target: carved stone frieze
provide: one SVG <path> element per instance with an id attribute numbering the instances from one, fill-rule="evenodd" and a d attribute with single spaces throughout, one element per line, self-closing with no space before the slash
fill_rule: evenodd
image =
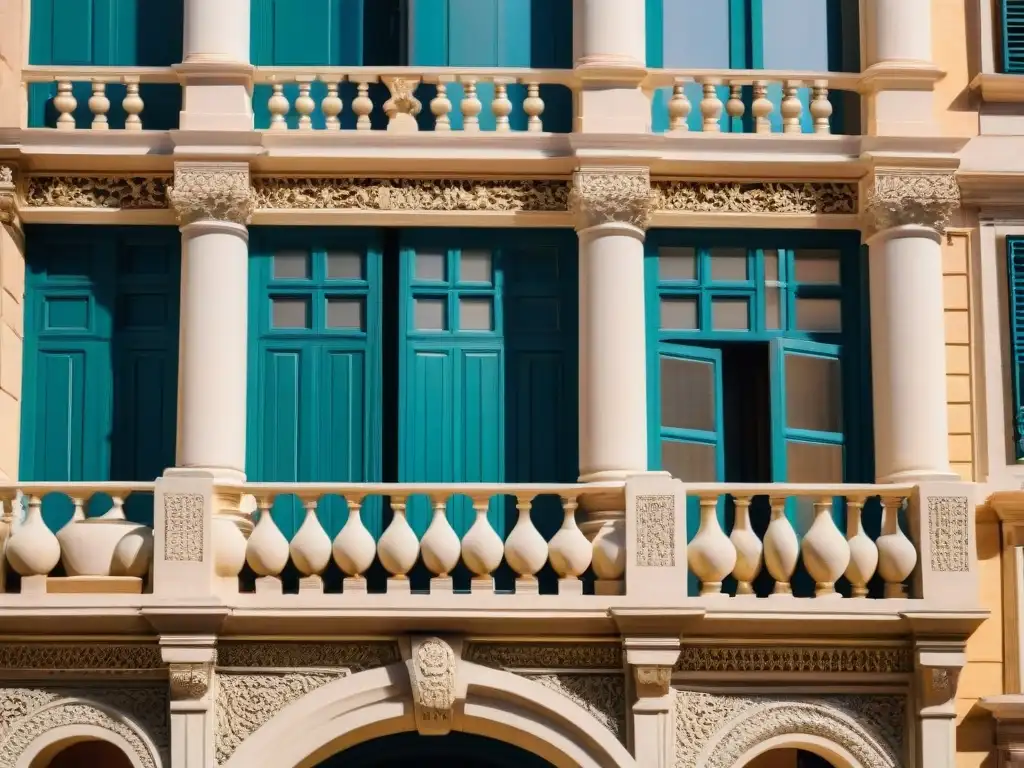
<path id="1" fill-rule="evenodd" d="M 610 223 L 625 223 L 645 231 L 650 221 L 654 202 L 649 169 L 641 167 L 594 167 L 578 169 L 574 174 L 572 189 L 569 198 L 569 206 L 579 229 Z"/>
<path id="2" fill-rule="evenodd" d="M 0 688 L 0 768 L 12 768 L 36 739 L 55 728 L 74 726 L 90 726 L 102 728 L 118 735 L 130 746 L 135 763 L 150 768 L 168 765 L 169 727 L 167 712 L 166 691 L 164 687 L 124 687 L 114 689 Z"/>
<path id="3" fill-rule="evenodd" d="M 626 701 L 624 676 L 620 674 L 573 674 L 562 674 L 524 675 L 543 686 L 564 696 L 578 705 L 590 714 L 612 733 L 621 739 L 625 736 Z"/>
<path id="4" fill-rule="evenodd" d="M 34 673 L 44 673 L 48 676 L 88 672 L 90 676 L 134 675 L 140 672 L 162 670 L 163 664 L 159 647 L 154 644 L 127 644 L 45 643 L 27 644 L 5 643 L 0 645 L 0 678 L 7 673 L 21 677 L 30 676 Z"/>
<path id="5" fill-rule="evenodd" d="M 675 668 L 679 672 L 741 672 L 745 673 L 768 672 L 846 673 L 890 674 L 908 673 L 913 671 L 913 657 L 909 648 L 842 648 L 809 646 L 805 647 L 709 646 L 683 646 Z"/>
<path id="6" fill-rule="evenodd" d="M 209 664 L 181 664 L 171 663 L 169 671 L 169 677 L 170 693 L 172 700 L 198 700 L 203 698 L 211 686 L 213 671 L 213 666 Z"/>
<path id="7" fill-rule="evenodd" d="M 946 497 L 934 496 L 928 498 L 928 521 L 931 556 L 931 570 L 939 572 L 967 572 L 969 568 L 969 521 L 968 498 L 964 496 L 954 496 Z"/>
<path id="8" fill-rule="evenodd" d="M 402 659 L 397 644 L 393 642 L 340 643 L 236 642 L 229 641 L 218 643 L 218 669 L 275 669 L 285 671 L 300 669 L 344 669 L 353 673 L 397 663 Z"/>
<path id="9" fill-rule="evenodd" d="M 255 204 L 255 198 L 250 180 L 250 171 L 247 163 L 206 163 L 180 162 L 175 165 L 174 184 L 168 190 L 169 199 L 177 214 L 179 224 L 186 225 L 199 221 L 220 221 L 247 225 L 251 219 Z"/>
<path id="10" fill-rule="evenodd" d="M 865 227 L 869 233 L 903 225 L 918 225 L 944 232 L 952 215 L 959 208 L 961 198 L 958 184 L 953 173 L 941 171 L 887 170 L 877 170 L 872 178 L 865 182 L 866 190 L 864 204 Z"/>
<path id="11" fill-rule="evenodd" d="M 169 206 L 168 191 L 171 176 L 125 177 L 58 176 L 29 175 L 25 183 L 25 206 L 30 207 L 55 207 L 134 210 L 165 209 Z"/>
<path id="12" fill-rule="evenodd" d="M 753 696 L 710 693 L 677 689 L 676 726 L 677 755 L 675 768 L 732 768 L 752 748 L 770 739 L 791 734 L 815 735 L 844 747 L 863 768 L 898 768 L 902 754 L 906 697 L 894 695 L 846 695 L 800 698 L 777 696 Z"/>
<path id="13" fill-rule="evenodd" d="M 623 664 L 622 645 L 609 643 L 597 644 L 557 643 L 543 644 L 531 643 L 517 644 L 495 643 L 471 643 L 464 653 L 464 659 L 482 665 L 512 671 L 519 669 L 544 670 L 553 669 L 592 670 L 621 670 Z"/>
<path id="14" fill-rule="evenodd" d="M 203 558 L 204 538 L 204 495 L 198 494 L 167 493 L 163 496 L 164 514 L 164 560 L 169 561 L 184 561 L 201 562 Z"/>
<path id="15" fill-rule="evenodd" d="M 809 182 L 761 182 L 757 183 L 678 181 L 654 181 L 653 186 L 653 208 L 660 212 L 778 214 L 857 214 L 858 194 L 856 185 L 847 183 Z"/>
<path id="16" fill-rule="evenodd" d="M 253 180 L 257 208 L 263 210 L 335 210 L 469 212 L 566 212 L 570 185 L 565 181 L 547 180 L 512 180 L 328 178 L 298 178 L 258 177 Z"/>
<path id="17" fill-rule="evenodd" d="M 675 497 L 671 495 L 642 495 L 636 497 L 636 522 L 637 538 L 636 565 L 651 567 L 673 567 L 675 563 Z"/>
<path id="18" fill-rule="evenodd" d="M 454 717 L 453 709 L 456 701 L 456 654 L 450 645 L 438 637 L 413 639 L 411 657 L 407 664 L 409 672 L 417 728 L 421 735 L 445 735 L 451 731 Z"/>

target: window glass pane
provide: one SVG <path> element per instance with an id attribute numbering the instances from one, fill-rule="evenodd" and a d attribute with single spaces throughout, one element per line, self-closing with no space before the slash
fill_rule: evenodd
<path id="1" fill-rule="evenodd" d="M 273 262 L 273 279 L 308 279 L 310 275 L 309 266 L 309 254 L 304 251 L 296 250 L 292 251 L 281 251 L 274 254 L 272 258 Z"/>
<path id="2" fill-rule="evenodd" d="M 777 250 L 765 250 L 763 254 L 765 279 L 766 283 L 771 282 L 775 282 L 779 280 L 779 258 Z"/>
<path id="3" fill-rule="evenodd" d="M 415 298 L 414 303 L 414 326 L 416 330 L 438 331 L 445 330 L 447 326 L 447 300 L 443 298 Z"/>
<path id="4" fill-rule="evenodd" d="M 710 255 L 711 269 L 711 279 L 715 281 L 744 281 L 748 280 L 747 257 L 746 249 L 726 248 L 712 250 Z"/>
<path id="5" fill-rule="evenodd" d="M 796 303 L 796 330 L 830 332 L 838 332 L 842 330 L 841 313 L 841 301 L 837 299 L 797 298 Z"/>
<path id="6" fill-rule="evenodd" d="M 327 278 L 332 279 L 338 279 L 359 280 L 363 278 L 363 259 L 361 253 L 349 251 L 333 251 L 327 253 Z"/>
<path id="7" fill-rule="evenodd" d="M 417 280 L 436 281 L 442 281 L 446 280 L 446 268 L 447 254 L 444 252 L 424 252 L 420 251 L 415 254 L 415 277 Z"/>
<path id="8" fill-rule="evenodd" d="M 767 2 L 762 18 L 763 50 L 763 67 L 767 69 L 825 72 L 829 70 L 828 44 L 830 36 L 828 32 L 828 7 L 833 3 L 820 0 L 771 0 L 770 13 Z"/>
<path id="9" fill-rule="evenodd" d="M 748 301 L 744 299 L 725 299 L 717 298 L 712 300 L 712 326 L 714 330 L 749 330 L 749 316 Z"/>
<path id="10" fill-rule="evenodd" d="M 464 297 L 459 300 L 459 322 L 461 330 L 488 331 L 493 330 L 492 307 L 492 302 L 491 298 Z"/>
<path id="11" fill-rule="evenodd" d="M 730 68 L 729 54 L 730 50 L 729 0 L 663 0 L 663 66 L 667 68 L 705 68 L 726 69 Z"/>
<path id="12" fill-rule="evenodd" d="M 695 281 L 697 277 L 697 263 L 695 249 L 688 247 L 667 247 L 659 249 L 659 278 L 664 281 Z"/>
<path id="13" fill-rule="evenodd" d="M 328 328 L 362 330 L 364 326 L 363 315 L 363 300 L 359 298 L 339 298 L 331 297 L 327 301 L 326 323 Z"/>
<path id="14" fill-rule="evenodd" d="M 709 362 L 685 360 L 663 356 L 661 360 L 661 415 L 662 426 L 707 431 L 714 431 L 716 427 L 716 402 L 714 366 Z"/>
<path id="15" fill-rule="evenodd" d="M 839 360 L 798 354 L 787 354 L 785 358 L 785 373 L 787 426 L 791 428 L 838 433 L 842 431 L 842 394 L 841 365 Z"/>
<path id="16" fill-rule="evenodd" d="M 765 292 L 765 330 L 777 330 L 781 329 L 781 290 L 776 287 L 766 287 Z"/>
<path id="17" fill-rule="evenodd" d="M 839 445 L 818 444 L 794 441 L 787 441 L 786 451 L 787 469 L 787 482 L 796 483 L 843 483 L 843 447 Z"/>
<path id="18" fill-rule="evenodd" d="M 469 250 L 461 252 L 460 267 L 461 272 L 460 279 L 464 282 L 473 282 L 490 283 L 492 279 L 491 252 L 484 250 Z"/>
<path id="19" fill-rule="evenodd" d="M 272 328 L 310 328 L 310 304 L 307 298 L 273 298 L 272 303 Z"/>
<path id="20" fill-rule="evenodd" d="M 696 298 L 667 298 L 661 300 L 660 314 L 661 328 L 671 330 L 694 330 L 698 328 L 698 304 Z"/>
<path id="21" fill-rule="evenodd" d="M 678 478 L 686 482 L 717 482 L 716 447 L 712 445 L 663 440 L 661 444 L 661 451 L 662 469 L 670 473 L 673 477 Z"/>
<path id="22" fill-rule="evenodd" d="M 840 284 L 840 255 L 838 251 L 832 250 L 796 250 L 794 261 L 795 280 L 801 283 Z"/>

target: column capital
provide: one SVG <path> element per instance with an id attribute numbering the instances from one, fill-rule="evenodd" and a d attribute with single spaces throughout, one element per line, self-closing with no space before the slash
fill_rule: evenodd
<path id="1" fill-rule="evenodd" d="M 177 214 L 179 224 L 183 226 L 201 221 L 214 221 L 248 225 L 255 207 L 255 196 L 252 188 L 248 163 L 177 162 L 174 169 L 174 184 L 168 191 L 170 201 Z"/>
<path id="2" fill-rule="evenodd" d="M 572 189 L 570 193 L 570 209 L 576 221 L 576 228 L 580 230 L 603 224 L 617 223 L 630 225 L 644 232 L 648 227 L 653 209 L 653 198 L 649 168 L 640 167 L 610 166 L 578 168 L 574 173 Z"/>
<path id="3" fill-rule="evenodd" d="M 213 665 L 208 663 L 198 664 L 171 663 L 169 667 L 169 680 L 170 696 L 173 701 L 196 701 L 202 699 L 210 689 L 213 676 Z"/>
<path id="4" fill-rule="evenodd" d="M 863 181 L 863 214 L 865 235 L 869 237 L 884 230 L 905 225 L 918 225 L 943 233 L 954 212 L 959 208 L 961 199 L 959 186 L 952 171 L 941 171 L 902 169 L 877 169 Z"/>
<path id="5" fill-rule="evenodd" d="M 0 164 L 0 225 L 6 225 L 18 231 L 21 229 L 17 203 L 16 188 L 17 165 L 5 162 Z"/>

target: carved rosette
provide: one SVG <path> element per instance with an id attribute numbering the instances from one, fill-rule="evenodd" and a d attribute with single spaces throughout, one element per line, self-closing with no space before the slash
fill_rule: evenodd
<path id="1" fill-rule="evenodd" d="M 169 199 L 177 214 L 179 224 L 183 226 L 200 221 L 219 221 L 245 225 L 250 222 L 255 206 L 255 197 L 251 183 L 249 166 L 245 163 L 227 163 L 221 164 L 181 162 L 175 165 L 174 182 L 168 191 Z"/>
<path id="2" fill-rule="evenodd" d="M 890 171 L 876 171 L 873 177 L 865 182 L 864 209 L 864 226 L 868 235 L 898 226 L 911 225 L 923 226 L 941 232 L 945 230 L 953 214 L 960 206 L 960 189 L 952 172 L 927 172 L 906 170 Z"/>
<path id="3" fill-rule="evenodd" d="M 410 675 L 417 728 L 421 735 L 445 735 L 451 731 L 456 693 L 455 671 L 456 667 L 456 656 L 454 651 L 442 638 L 430 637 L 418 642 L 414 640 L 408 667 Z"/>
<path id="4" fill-rule="evenodd" d="M 569 198 L 570 209 L 576 221 L 577 230 L 608 223 L 624 223 L 645 231 L 649 224 L 655 200 L 652 190 L 649 169 L 636 167 L 579 168 L 574 174 L 573 185 Z"/>
<path id="5" fill-rule="evenodd" d="M 169 670 L 169 682 L 171 699 L 177 701 L 195 701 L 203 698 L 209 690 L 212 682 L 213 668 L 212 664 L 179 664 L 171 663 Z"/>

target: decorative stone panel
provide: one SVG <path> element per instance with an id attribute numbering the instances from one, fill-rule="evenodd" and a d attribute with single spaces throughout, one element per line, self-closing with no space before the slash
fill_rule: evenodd
<path id="1" fill-rule="evenodd" d="M 30 208 L 64 207 L 68 208 L 138 210 L 168 209 L 169 204 L 168 191 L 171 180 L 169 175 L 138 177 L 92 176 L 55 176 L 29 175 L 25 183 L 25 205 Z"/>
<path id="2" fill-rule="evenodd" d="M 537 675 L 525 674 L 523 676 L 559 693 L 578 705 L 589 713 L 621 741 L 625 740 L 626 699 L 624 678 L 623 674 L 541 674 Z"/>
<path id="3" fill-rule="evenodd" d="M 168 561 L 184 561 L 201 562 L 203 558 L 205 501 L 203 494 L 168 493 L 163 496 L 164 512 L 164 559 Z"/>
<path id="4" fill-rule="evenodd" d="M 636 565 L 648 567 L 675 567 L 675 497 L 671 495 L 641 495 L 636 497 L 637 535 Z"/>
<path id="5" fill-rule="evenodd" d="M 943 232 L 960 204 L 960 191 L 954 173 L 945 171 L 920 171 L 905 169 L 876 170 L 874 176 L 865 182 L 866 190 L 864 204 L 865 227 L 870 233 L 904 225 L 919 225 Z"/>
<path id="6" fill-rule="evenodd" d="M 964 496 L 929 496 L 928 501 L 928 520 L 931 555 L 931 570 L 941 572 L 969 572 L 969 521 L 968 498 Z"/>
<path id="7" fill-rule="evenodd" d="M 20 644 L 16 643 L 2 643 L 0 647 L 0 678 L 10 679 L 43 676 L 85 676 L 89 678 L 117 676 L 164 675 L 164 667 L 159 647 L 155 644 L 49 643 Z"/>
<path id="8" fill-rule="evenodd" d="M 847 183 L 807 182 L 744 183 L 739 182 L 657 181 L 653 185 L 653 209 L 660 212 L 764 214 L 856 214 L 858 203 L 857 185 Z"/>
<path id="9" fill-rule="evenodd" d="M 675 670 L 681 672 L 810 673 L 903 674 L 913 672 L 914 666 L 910 648 L 858 648 L 803 646 L 683 646 Z"/>

